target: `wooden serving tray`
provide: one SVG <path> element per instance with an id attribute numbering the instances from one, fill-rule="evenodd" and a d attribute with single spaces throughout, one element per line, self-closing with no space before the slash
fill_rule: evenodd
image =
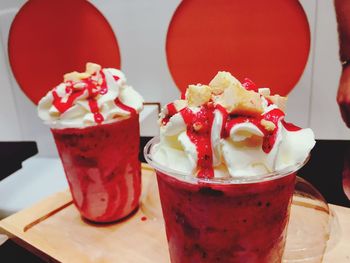
<path id="1" fill-rule="evenodd" d="M 73 262 L 93 262 L 102 263 L 107 262 L 150 263 L 159 262 L 170 263 L 163 220 L 161 214 L 159 201 L 154 172 L 149 166 L 143 164 L 142 168 L 143 190 L 142 205 L 136 213 L 124 221 L 112 224 L 92 224 L 82 220 L 79 213 L 73 204 L 69 191 L 57 193 L 29 208 L 12 215 L 0 221 L 0 227 L 18 243 L 48 261 Z M 329 205 L 337 215 L 341 228 L 339 240 L 333 248 L 327 252 L 323 262 L 331 263 L 338 262 L 350 262 L 350 209 L 333 205 Z"/>

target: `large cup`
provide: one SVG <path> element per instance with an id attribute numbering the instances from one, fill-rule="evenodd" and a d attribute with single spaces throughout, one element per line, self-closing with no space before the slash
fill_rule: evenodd
<path id="1" fill-rule="evenodd" d="M 175 171 L 163 166 L 152 159 L 152 147 L 159 142 L 159 138 L 153 138 L 145 147 L 145 157 L 149 164 L 155 168 L 156 172 L 170 255 L 171 263 L 223 262 L 228 263 L 233 262 L 266 263 L 281 262 L 284 250 L 291 203 L 295 184 L 296 172 L 303 164 L 287 170 L 258 177 L 234 178 L 229 180 L 209 179 L 201 179 Z"/>
<path id="2" fill-rule="evenodd" d="M 51 129 L 65 172 L 73 198 L 74 203 L 83 217 L 91 221 L 98 222 L 112 222 L 123 218 L 127 216 L 138 207 L 141 190 L 141 170 L 140 163 L 138 159 L 140 134 L 139 133 L 139 124 L 138 115 L 136 114 L 129 118 L 111 123 L 82 128 Z"/>

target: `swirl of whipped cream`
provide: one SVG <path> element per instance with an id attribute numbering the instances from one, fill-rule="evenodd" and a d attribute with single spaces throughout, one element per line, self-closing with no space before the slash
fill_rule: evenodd
<path id="1" fill-rule="evenodd" d="M 69 73 L 64 75 L 64 82 L 63 82 L 51 90 L 39 101 L 38 108 L 38 116 L 53 128 L 59 129 L 66 128 L 80 128 L 99 124 L 108 123 L 128 118 L 133 114 L 139 113 L 143 107 L 143 98 L 132 87 L 127 85 L 125 75 L 119 70 L 111 68 L 102 69 L 100 65 L 92 63 L 86 63 L 86 72 L 81 73 L 75 72 Z"/>
<path id="2" fill-rule="evenodd" d="M 257 176 L 281 170 L 304 162 L 315 144 L 314 135 L 311 129 L 303 129 L 284 121 L 284 111 L 286 98 L 277 95 L 271 96 L 268 88 L 257 88 L 253 82 L 247 79 L 242 84 L 228 72 L 219 72 L 209 85 L 189 85 L 184 100 L 176 100 L 163 108 L 160 118 L 160 143 L 154 147 L 152 154 L 155 161 L 164 166 L 181 172 L 194 175 L 200 178 L 214 178 Z"/>

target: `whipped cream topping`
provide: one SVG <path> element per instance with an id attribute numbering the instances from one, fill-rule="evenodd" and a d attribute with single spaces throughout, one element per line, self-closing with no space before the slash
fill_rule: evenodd
<path id="1" fill-rule="evenodd" d="M 56 129 L 65 128 L 81 128 L 120 120 L 128 118 L 132 115 L 140 112 L 143 107 L 143 98 L 132 87 L 127 85 L 125 75 L 119 70 L 111 68 L 102 69 L 100 65 L 92 63 L 87 63 L 85 72 L 81 73 L 75 72 L 65 74 L 63 82 L 51 90 L 39 101 L 38 108 L 38 115 L 47 124 Z"/>
<path id="2" fill-rule="evenodd" d="M 300 164 L 306 160 L 315 143 L 314 135 L 311 129 L 302 129 L 285 121 L 284 110 L 287 98 L 277 95 L 271 96 L 268 88 L 259 88 L 250 80 L 246 78 L 242 84 L 228 72 L 219 72 L 209 85 L 189 85 L 184 100 L 177 100 L 165 106 L 160 114 L 160 143 L 153 148 L 152 155 L 155 161 L 164 166 L 177 171 L 203 178 L 214 178 L 257 176 L 277 171 Z"/>

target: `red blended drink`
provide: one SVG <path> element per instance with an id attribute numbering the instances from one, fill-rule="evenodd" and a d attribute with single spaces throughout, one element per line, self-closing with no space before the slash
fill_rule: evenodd
<path id="1" fill-rule="evenodd" d="M 71 73 L 65 76 L 65 81 L 47 94 L 39 103 L 39 115 L 50 125 L 76 207 L 84 218 L 96 222 L 110 222 L 122 219 L 138 208 L 141 189 L 141 167 L 138 159 L 139 149 L 139 118 L 138 111 L 142 109 L 142 98 L 130 87 L 125 85 L 125 77 L 121 72 L 114 69 L 102 69 L 99 65 L 88 63 L 85 73 Z M 127 99 L 128 95 L 134 98 Z"/>
<path id="2" fill-rule="evenodd" d="M 145 158 L 156 170 L 159 190 L 168 241 L 171 263 L 230 262 L 268 263 L 281 262 L 284 250 L 291 202 L 295 184 L 296 172 L 304 163 L 315 142 L 311 129 L 302 129 L 284 121 L 283 107 L 285 99 L 277 95 L 271 97 L 268 89 L 257 89 L 252 81 L 247 80 L 242 84 L 227 72 L 219 72 L 209 85 L 190 85 L 186 93 L 185 99 L 168 104 L 163 110 L 161 116 L 161 136 L 150 141 L 145 149 Z"/>
<path id="3" fill-rule="evenodd" d="M 84 218 L 98 222 L 109 222 L 118 220 L 128 215 L 138 207 L 141 190 L 141 178 L 140 161 L 138 160 L 139 148 L 139 124 L 138 115 L 135 115 L 125 120 L 81 129 L 74 128 L 62 129 L 52 129 L 55 141 L 65 172 L 73 198 L 75 204 Z"/>

